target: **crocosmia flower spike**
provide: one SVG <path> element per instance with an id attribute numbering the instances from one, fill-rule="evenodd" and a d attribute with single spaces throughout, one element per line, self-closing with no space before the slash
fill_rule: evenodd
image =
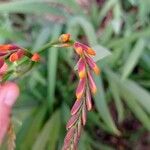
<path id="1" fill-rule="evenodd" d="M 96 63 L 94 61 L 91 56 L 95 56 L 96 54 L 96 52 L 91 48 L 79 42 L 74 42 L 73 47 L 74 48 L 76 53 L 79 57 L 79 59 L 77 63 L 78 68 L 79 82 L 76 91 L 76 100 L 71 110 L 71 117 L 68 122 L 66 128 L 67 128 L 67 132 L 66 136 L 64 140 L 64 144 L 62 150 L 77 150 L 78 144 L 81 134 L 82 130 L 85 125 L 87 121 L 87 111 L 90 111 L 92 108 L 92 94 L 95 94 L 97 90 L 97 88 L 95 82 L 93 78 L 92 71 L 96 74 L 98 75 L 100 74 L 100 70 Z"/>

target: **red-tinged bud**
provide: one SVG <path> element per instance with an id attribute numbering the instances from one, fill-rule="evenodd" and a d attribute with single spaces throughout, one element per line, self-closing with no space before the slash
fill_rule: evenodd
<path id="1" fill-rule="evenodd" d="M 69 129 L 64 140 L 64 143 L 63 150 L 67 150 L 68 146 L 69 148 L 70 143 L 75 131 L 75 128 L 70 128 L 72 129 Z"/>
<path id="2" fill-rule="evenodd" d="M 10 44 L 1 44 L 0 47 L 0 52 L 6 52 L 7 51 L 19 49 L 21 47 L 16 46 L 18 45 Z"/>
<path id="3" fill-rule="evenodd" d="M 95 74 L 99 75 L 100 74 L 100 70 L 96 63 L 94 61 L 91 57 L 86 57 L 87 62 L 90 67 L 95 73 Z"/>
<path id="4" fill-rule="evenodd" d="M 23 57 L 24 57 L 25 52 L 23 51 L 25 50 L 19 49 L 18 48 L 17 52 L 15 52 L 12 54 L 11 54 L 9 58 L 10 62 L 14 62 L 17 61 Z"/>
<path id="5" fill-rule="evenodd" d="M 71 128 L 76 122 L 78 119 L 79 115 L 77 114 L 76 114 L 72 116 L 71 117 L 68 122 L 66 126 L 66 128 L 67 130 Z"/>
<path id="6" fill-rule="evenodd" d="M 5 52 L 0 52 L 0 57 L 3 56 L 7 55 L 7 53 Z"/>
<path id="7" fill-rule="evenodd" d="M 40 55 L 38 53 L 34 53 L 31 59 L 31 60 L 35 62 L 39 62 L 40 60 Z"/>
<path id="8" fill-rule="evenodd" d="M 0 58 L 0 70 L 1 68 L 4 64 L 4 60 Z"/>
<path id="9" fill-rule="evenodd" d="M 59 37 L 59 41 L 62 43 L 65 43 L 70 41 L 70 39 L 71 35 L 67 33 L 68 34 L 63 34 Z"/>
<path id="10" fill-rule="evenodd" d="M 82 55 L 83 54 L 83 50 L 82 46 L 79 45 L 79 42 L 75 42 L 74 44 L 74 48 L 76 52 L 78 55 Z"/>
<path id="11" fill-rule="evenodd" d="M 80 79 L 87 77 L 86 76 L 86 66 L 83 58 L 80 58 L 79 62 L 78 60 L 78 71 Z"/>
<path id="12" fill-rule="evenodd" d="M 86 106 L 88 111 L 90 111 L 92 108 L 92 103 L 91 94 L 89 88 L 87 88 L 86 91 Z"/>
<path id="13" fill-rule="evenodd" d="M 76 114 L 79 110 L 81 106 L 82 102 L 81 100 L 76 100 L 71 110 L 71 115 L 72 115 Z"/>
<path id="14" fill-rule="evenodd" d="M 0 79 L 7 71 L 7 69 L 8 67 L 6 63 L 5 62 L 1 68 L 0 66 Z"/>
<path id="15" fill-rule="evenodd" d="M 77 99 L 81 99 L 82 96 L 84 92 L 86 83 L 86 78 L 83 78 L 81 79 L 80 80 L 76 91 L 76 95 Z"/>
<path id="16" fill-rule="evenodd" d="M 12 62 L 18 61 L 19 58 L 17 52 L 16 52 L 12 54 L 11 54 L 9 58 L 9 61 Z"/>
<path id="17" fill-rule="evenodd" d="M 74 43 L 74 47 L 77 53 L 80 55 L 83 53 L 83 50 L 86 53 L 90 55 L 96 55 L 95 51 L 91 48 L 79 42 L 76 42 Z M 77 48 L 80 48 L 79 50 L 77 50 Z M 81 53 L 81 50 L 82 50 L 82 53 Z M 80 51 L 79 50 L 80 50 Z M 79 51 L 79 52 L 78 51 Z"/>
<path id="18" fill-rule="evenodd" d="M 83 126 L 85 126 L 87 118 L 86 106 L 87 105 L 83 104 L 82 113 L 82 122 Z"/>
<path id="19" fill-rule="evenodd" d="M 97 88 L 94 80 L 92 75 L 90 71 L 88 71 L 88 73 L 89 85 L 92 93 L 95 94 L 97 92 Z"/>

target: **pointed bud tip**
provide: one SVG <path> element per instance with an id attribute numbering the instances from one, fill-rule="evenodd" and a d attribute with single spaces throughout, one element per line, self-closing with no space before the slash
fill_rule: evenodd
<path id="1" fill-rule="evenodd" d="M 93 69 L 96 75 L 99 75 L 100 73 L 100 69 L 96 64 Z"/>
<path id="2" fill-rule="evenodd" d="M 82 55 L 83 54 L 83 50 L 82 47 L 79 47 L 75 48 L 75 50 L 78 55 Z"/>
<path id="3" fill-rule="evenodd" d="M 19 58 L 17 52 L 16 52 L 12 54 L 11 54 L 9 58 L 10 63 L 11 62 L 14 62 L 18 60 Z"/>
<path id="4" fill-rule="evenodd" d="M 71 35 L 68 33 L 64 34 L 63 34 L 59 37 L 59 41 L 63 43 L 69 42 L 70 40 Z"/>
<path id="5" fill-rule="evenodd" d="M 40 55 L 38 53 L 34 53 L 32 57 L 31 56 L 31 60 L 35 62 L 39 62 L 40 60 Z"/>
<path id="6" fill-rule="evenodd" d="M 86 51 L 89 55 L 91 55 L 95 56 L 96 54 L 96 53 L 92 48 L 88 47 Z"/>

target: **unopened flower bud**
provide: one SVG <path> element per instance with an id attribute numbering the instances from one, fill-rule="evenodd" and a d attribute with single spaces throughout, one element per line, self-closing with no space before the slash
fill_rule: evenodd
<path id="1" fill-rule="evenodd" d="M 70 41 L 70 37 L 71 35 L 67 33 L 68 34 L 63 34 L 59 37 L 59 41 L 62 43 L 65 43 Z"/>
<path id="2" fill-rule="evenodd" d="M 39 62 L 40 60 L 40 55 L 38 53 L 34 53 L 32 57 L 31 56 L 31 60 L 35 62 Z"/>

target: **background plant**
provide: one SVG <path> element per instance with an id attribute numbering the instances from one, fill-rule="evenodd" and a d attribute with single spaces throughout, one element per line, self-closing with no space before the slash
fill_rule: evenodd
<path id="1" fill-rule="evenodd" d="M 95 77 L 96 82 L 99 90 L 94 99 L 94 106 L 93 111 L 88 114 L 88 120 L 84 134 L 79 145 L 79 149 L 95 150 L 104 149 L 130 149 L 134 147 L 141 150 L 145 146 L 149 147 L 148 142 L 150 126 L 150 96 L 149 92 L 150 86 L 150 80 L 149 76 L 150 72 L 150 29 L 149 25 L 150 21 L 149 14 L 149 10 L 150 4 L 149 0 L 141 1 L 129 0 L 125 1 L 121 0 L 97 1 L 87 1 L 84 3 L 78 0 L 78 4 L 75 0 L 62 0 L 49 1 L 41 0 L 22 0 L 20 1 L 12 1 L 9 3 L 0 4 L 0 43 L 9 43 L 13 42 L 29 49 L 33 49 L 34 52 L 47 42 L 58 37 L 62 33 L 68 32 L 72 34 L 74 39 L 78 39 L 84 43 L 87 43 L 98 51 L 99 49 L 102 53 L 98 53 L 98 58 L 105 55 L 105 49 L 109 49 L 112 54 L 98 63 L 101 67 L 102 73 L 101 77 Z M 15 108 L 13 115 L 13 119 L 17 134 L 16 149 L 20 150 L 29 149 L 40 149 L 38 150 L 48 149 L 52 150 L 59 149 L 62 145 L 65 134 L 65 125 L 69 117 L 70 108 L 73 104 L 74 95 L 74 91 L 77 84 L 77 80 L 75 71 L 70 71 L 74 66 L 77 59 L 72 49 L 63 49 L 53 48 L 44 52 L 42 63 L 37 68 L 23 77 L 19 82 L 21 89 L 21 96 Z M 116 136 L 121 134 L 121 138 Z M 143 145 L 143 142 L 148 143 Z"/>

